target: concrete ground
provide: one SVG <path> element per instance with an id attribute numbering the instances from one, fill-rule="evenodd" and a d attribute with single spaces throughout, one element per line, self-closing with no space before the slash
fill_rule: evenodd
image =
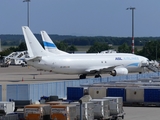
<path id="1" fill-rule="evenodd" d="M 124 120 L 159 120 L 160 118 L 160 108 L 158 107 L 124 107 L 124 112 L 127 114 L 124 116 Z"/>
<path id="2" fill-rule="evenodd" d="M 51 72 L 37 71 L 35 68 L 31 67 L 12 66 L 11 66 L 7 67 L 0 67 L 0 84 L 2 85 L 3 95 L 3 100 L 5 100 L 6 84 L 16 84 L 33 83 L 51 81 L 68 80 L 75 80 L 79 78 L 79 76 L 77 75 L 71 75 L 55 74 Z M 124 112 L 127 114 L 124 116 L 124 120 L 159 120 L 160 118 L 160 108 L 158 107 L 124 107 Z M 102 75 L 102 77 L 105 77 L 109 75 L 107 75 Z M 92 77 L 93 79 L 93 76 L 89 76 Z"/>

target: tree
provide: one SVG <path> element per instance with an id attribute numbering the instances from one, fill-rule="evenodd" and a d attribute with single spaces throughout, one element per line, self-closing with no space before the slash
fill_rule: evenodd
<path id="1" fill-rule="evenodd" d="M 125 43 L 122 44 L 122 45 L 118 47 L 118 52 L 123 53 L 131 53 L 131 47 L 130 47 Z"/>
<path id="2" fill-rule="evenodd" d="M 160 42 L 158 41 L 149 41 L 148 43 L 147 41 L 143 47 L 144 48 L 136 53 L 139 55 L 144 56 L 151 60 L 159 60 L 160 52 Z"/>
<path id="3" fill-rule="evenodd" d="M 56 43 L 57 48 L 63 51 L 67 51 L 68 47 L 68 46 L 65 42 L 61 41 L 58 43 Z"/>
<path id="4" fill-rule="evenodd" d="M 77 49 L 74 45 L 70 45 L 72 46 L 69 46 L 67 51 L 73 53 L 78 50 Z"/>
<path id="5" fill-rule="evenodd" d="M 97 53 L 105 50 L 112 49 L 112 47 L 109 47 L 107 43 L 105 42 L 101 43 L 103 42 L 95 42 L 93 46 L 91 46 L 87 52 L 88 53 Z"/>
<path id="6" fill-rule="evenodd" d="M 27 48 L 25 42 L 22 42 L 18 47 L 18 51 L 23 51 L 27 50 Z"/>

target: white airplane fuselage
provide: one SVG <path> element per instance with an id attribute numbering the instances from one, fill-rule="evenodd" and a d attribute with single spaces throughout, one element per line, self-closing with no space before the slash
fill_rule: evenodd
<path id="1" fill-rule="evenodd" d="M 133 54 L 123 53 L 110 53 L 104 54 L 100 53 L 96 54 L 95 53 L 89 54 L 57 54 L 57 52 L 52 53 L 43 49 L 43 48 L 34 35 L 31 30 L 27 26 L 23 26 L 22 29 L 27 47 L 30 58 L 29 57 L 27 61 L 26 59 L 28 65 L 31 65 L 36 68 L 46 70 L 51 70 L 56 73 L 63 74 L 78 74 L 80 75 L 79 79 L 85 79 L 87 75 L 94 74 L 96 78 L 101 77 L 100 74 L 110 72 L 110 74 L 114 76 L 119 75 L 126 75 L 130 72 L 142 72 L 149 62 L 147 58 Z M 53 46 L 53 45 L 49 43 L 45 43 L 49 46 Z"/>
<path id="2" fill-rule="evenodd" d="M 128 70 L 128 72 L 142 72 L 143 70 L 142 66 L 141 68 L 141 63 L 144 62 L 148 61 L 147 60 L 145 57 L 139 56 L 133 54 L 113 53 L 109 53 L 105 54 L 76 54 L 58 55 L 54 55 L 52 54 L 47 56 L 43 56 L 41 60 L 33 61 L 27 61 L 28 64 L 33 66 L 34 67 L 46 70 L 51 70 L 56 73 L 71 74 L 83 74 L 87 73 L 87 70 L 92 69 L 106 68 L 114 66 L 122 66 Z M 114 68 L 110 68 L 102 72 L 108 72 L 112 70 Z"/>

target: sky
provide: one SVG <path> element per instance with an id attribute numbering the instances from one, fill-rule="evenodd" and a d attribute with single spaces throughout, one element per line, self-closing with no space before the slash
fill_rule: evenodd
<path id="1" fill-rule="evenodd" d="M 126 8 L 131 7 L 135 7 L 134 14 L 134 37 L 160 37 L 160 0 L 31 0 L 29 3 L 29 26 L 33 33 L 40 33 L 41 30 L 45 30 L 49 34 L 67 35 L 86 36 L 102 36 L 125 37 L 132 37 L 132 10 L 126 10 Z M 22 26 L 27 26 L 27 2 L 23 2 L 23 0 L 1 0 L 0 9 L 0 34 L 22 34 Z"/>

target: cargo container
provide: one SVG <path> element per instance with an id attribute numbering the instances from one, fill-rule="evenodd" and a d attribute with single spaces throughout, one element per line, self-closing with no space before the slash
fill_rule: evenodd
<path id="1" fill-rule="evenodd" d="M 44 104 L 54 105 L 65 104 L 69 104 L 69 102 L 65 101 L 49 101 L 51 102 L 47 102 Z"/>
<path id="2" fill-rule="evenodd" d="M 24 108 L 24 116 L 26 120 L 50 120 L 50 118 L 51 106 L 48 104 L 33 104 L 31 105 L 26 105 Z"/>
<path id="3" fill-rule="evenodd" d="M 89 95 L 90 95 L 92 99 L 103 99 L 101 98 L 106 97 L 107 92 L 107 88 L 105 87 L 89 87 L 88 89 Z"/>
<path id="4" fill-rule="evenodd" d="M 76 113 L 76 105 L 64 104 L 60 104 L 58 105 L 51 105 L 51 112 L 50 116 L 51 120 L 76 120 L 76 116 L 77 118 Z"/>
<path id="5" fill-rule="evenodd" d="M 124 88 L 126 89 L 126 102 L 133 102 L 131 103 L 135 102 L 134 103 L 144 102 L 144 88 L 140 87 L 128 87 Z"/>
<path id="6" fill-rule="evenodd" d="M 109 102 L 110 115 L 116 115 L 120 114 L 124 112 L 123 109 L 123 102 L 122 97 L 105 97 L 102 99 L 108 99 L 109 101 Z"/>
<path id="7" fill-rule="evenodd" d="M 2 115 L 4 112 L 6 114 L 13 113 L 15 109 L 15 102 L 12 102 L 0 101 L 0 112 L 2 112 Z M 1 113 L 0 113 L 0 114 L 1 114 Z"/>
<path id="8" fill-rule="evenodd" d="M 83 117 L 82 115 L 83 120 L 94 120 L 94 103 L 92 102 L 85 102 L 83 103 L 82 104 L 82 111 L 83 111 L 82 113 Z M 76 112 L 77 116 L 77 120 L 80 120 L 80 103 L 76 102 L 73 102 L 69 104 L 73 104 L 77 106 L 76 109 L 77 107 Z"/>
<path id="9" fill-rule="evenodd" d="M 108 99 L 93 99 L 90 101 L 94 103 L 94 118 L 96 119 L 103 118 L 101 119 L 106 119 L 110 118 L 109 102 L 109 100 Z"/>
<path id="10" fill-rule="evenodd" d="M 126 92 L 125 88 L 108 88 L 107 91 L 107 95 L 105 96 L 114 97 L 122 97 L 124 102 L 125 100 L 126 102 Z"/>
<path id="11" fill-rule="evenodd" d="M 155 103 L 153 102 L 158 103 L 160 102 L 160 87 L 145 87 L 144 90 L 144 102 L 150 102 Z"/>
<path id="12" fill-rule="evenodd" d="M 85 92 L 83 87 L 67 87 L 67 100 L 73 100 L 77 101 L 78 100 L 84 95 L 84 91 Z"/>

